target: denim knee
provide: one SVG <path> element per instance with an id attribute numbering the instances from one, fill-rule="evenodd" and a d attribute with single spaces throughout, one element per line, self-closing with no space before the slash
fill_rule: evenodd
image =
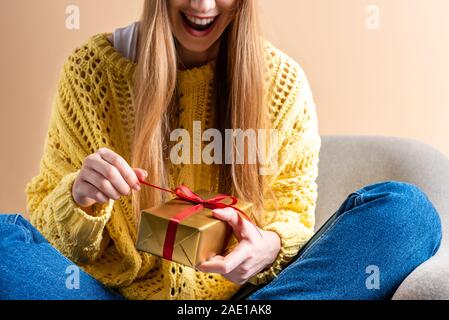
<path id="1" fill-rule="evenodd" d="M 383 209 L 388 210 L 388 214 L 379 212 L 382 216 L 382 222 L 387 224 L 391 227 L 399 228 L 419 237 L 427 236 L 430 240 L 434 242 L 437 251 L 442 236 L 440 216 L 435 208 L 425 193 L 417 186 L 411 183 L 395 181 L 386 181 L 367 186 L 357 191 L 360 198 L 358 202 L 362 204 L 368 204 L 370 201 L 382 198 L 383 202 Z"/>
<path id="2" fill-rule="evenodd" d="M 4 215 L 0 215 L 0 240 L 4 243 L 10 241 L 19 241 L 29 243 L 33 242 L 36 243 L 47 243 L 48 241 L 32 226 L 30 222 L 25 219 L 22 215 L 18 214 L 8 214 Z"/>

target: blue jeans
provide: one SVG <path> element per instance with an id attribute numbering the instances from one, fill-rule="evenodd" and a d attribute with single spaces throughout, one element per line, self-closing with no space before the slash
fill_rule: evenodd
<path id="1" fill-rule="evenodd" d="M 20 215 L 0 215 L 0 299 L 29 300 L 93 300 L 100 299 L 108 300 L 123 299 L 120 295 L 105 287 L 99 282 L 84 272 L 52 246 L 48 242 L 31 224 Z"/>
<path id="2" fill-rule="evenodd" d="M 406 183 L 389 181 L 366 186 L 349 195 L 338 210 L 300 251 L 293 261 L 271 283 L 258 287 L 247 284 L 235 295 L 233 299 L 364 299 L 389 299 L 401 283 L 415 268 L 435 254 L 441 241 L 441 228 L 439 215 L 425 194 L 416 186 Z M 121 299 L 119 295 L 106 287 L 79 269 L 79 282 L 72 281 L 76 266 L 50 245 L 28 222 L 18 215 L 0 215 L 0 299 Z"/>
<path id="3" fill-rule="evenodd" d="M 411 184 L 391 181 L 366 186 L 349 195 L 337 211 L 301 250 L 290 264 L 270 283 L 260 288 L 243 287 L 241 292 L 252 292 L 249 300 L 270 299 L 282 299 L 313 300 L 317 299 L 348 300 L 361 299 L 365 300 L 390 299 L 403 280 L 418 266 L 435 254 L 439 247 L 442 235 L 439 215 L 425 194 L 417 187 Z"/>

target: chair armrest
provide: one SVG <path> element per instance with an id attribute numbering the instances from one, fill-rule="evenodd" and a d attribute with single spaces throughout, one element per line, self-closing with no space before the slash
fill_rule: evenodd
<path id="1" fill-rule="evenodd" d="M 399 287 L 393 297 L 393 300 L 449 300 L 449 256 L 446 252 L 445 254 L 437 254 L 414 270 L 403 282 Z"/>

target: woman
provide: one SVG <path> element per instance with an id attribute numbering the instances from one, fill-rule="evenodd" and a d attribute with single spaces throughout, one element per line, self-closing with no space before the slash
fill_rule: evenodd
<path id="1" fill-rule="evenodd" d="M 234 299 L 247 297 L 251 299 L 372 299 L 389 298 L 404 278 L 416 267 L 436 252 L 441 236 L 438 215 L 426 196 L 415 186 L 398 182 L 385 182 L 365 187 L 351 194 L 332 218 L 313 238 L 314 213 L 317 194 L 316 181 L 320 143 L 315 108 L 309 86 L 302 70 L 293 60 L 261 39 L 257 26 L 255 0 L 147 0 L 141 21 L 115 33 L 95 35 L 69 57 L 64 66 L 52 115 L 40 173 L 27 186 L 28 207 L 34 228 L 18 216 L 3 216 L 0 224 L 2 284 L 8 298 L 131 299 Z M 163 203 L 167 196 L 158 190 L 141 186 L 139 181 L 145 179 L 157 185 L 173 188 L 180 184 L 235 195 L 254 204 L 253 216 L 259 230 L 232 209 L 215 210 L 213 215 L 231 225 L 235 236 L 226 256 L 214 256 L 194 270 L 137 250 L 134 245 L 140 209 Z M 216 128 L 224 135 L 226 129 L 276 129 L 280 139 L 275 150 L 278 161 L 277 169 L 269 175 L 260 175 L 261 164 L 248 163 L 214 164 L 199 163 L 175 165 L 170 157 L 170 131 L 181 128 L 192 134 L 194 121 L 199 121 L 204 129 Z M 366 269 L 372 265 L 377 266 L 383 283 L 374 290 L 366 284 Z M 74 273 L 72 260 L 83 270 Z"/>

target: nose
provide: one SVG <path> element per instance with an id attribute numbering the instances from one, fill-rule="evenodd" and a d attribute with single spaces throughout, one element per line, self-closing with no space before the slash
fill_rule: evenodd
<path id="1" fill-rule="evenodd" d="M 209 12 L 210 10 L 215 9 L 216 5 L 216 1 L 214 0 L 191 0 L 190 3 L 191 8 L 195 10 L 195 12 L 202 13 L 204 14 Z"/>

